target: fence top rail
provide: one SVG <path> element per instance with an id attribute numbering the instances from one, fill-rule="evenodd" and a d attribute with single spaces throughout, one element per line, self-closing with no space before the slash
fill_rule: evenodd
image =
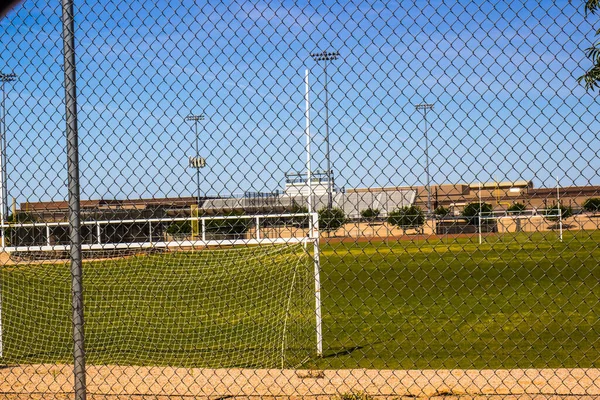
<path id="1" fill-rule="evenodd" d="M 82 225 L 97 225 L 120 224 L 145 223 L 153 223 L 189 221 L 198 220 L 203 221 L 212 220 L 243 219 L 255 220 L 256 219 L 267 219 L 301 217 L 309 217 L 316 218 L 318 213 L 282 213 L 280 214 L 252 214 L 221 216 L 204 216 L 176 217 L 170 218 L 166 217 L 160 218 L 138 219 L 125 219 L 103 220 L 87 220 L 79 222 Z M 33 227 L 46 227 L 69 226 L 69 222 L 65 221 L 33 221 L 35 222 L 9 223 L 0 224 L 0 228 Z"/>

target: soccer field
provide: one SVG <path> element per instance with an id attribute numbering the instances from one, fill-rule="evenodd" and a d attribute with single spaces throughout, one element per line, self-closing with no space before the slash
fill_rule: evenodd
<path id="1" fill-rule="evenodd" d="M 315 357 L 312 262 L 303 250 L 286 251 L 240 250 L 253 254 L 236 254 L 214 251 L 168 253 L 84 263 L 86 350 L 90 364 L 176 365 L 194 367 L 265 367 L 298 366 L 318 368 L 383 368 L 387 369 L 436 368 L 487 368 L 600 367 L 600 250 L 597 246 L 600 233 L 566 233 L 562 244 L 555 234 L 487 236 L 482 246 L 473 238 L 361 243 L 340 243 L 321 246 L 324 358 Z M 69 264 L 22 264 L 2 267 L 2 313 L 5 363 L 71 362 L 70 281 Z"/>

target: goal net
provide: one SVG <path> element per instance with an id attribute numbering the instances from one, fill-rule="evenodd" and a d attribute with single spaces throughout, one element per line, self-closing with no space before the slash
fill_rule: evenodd
<path id="1" fill-rule="evenodd" d="M 120 257 L 103 256 L 96 249 L 97 258 L 83 263 L 86 343 L 86 354 L 89 364 L 162 365 L 219 368 L 235 367 L 276 368 L 300 366 L 317 353 L 316 336 L 317 328 L 315 304 L 315 266 L 318 261 L 318 249 L 311 237 L 296 240 L 261 242 L 245 240 L 223 246 L 190 247 L 187 242 L 175 247 L 174 243 L 157 252 L 129 253 Z M 72 362 L 70 271 L 68 261 L 20 261 L 2 264 L 2 356 L 5 364 L 18 363 Z"/>

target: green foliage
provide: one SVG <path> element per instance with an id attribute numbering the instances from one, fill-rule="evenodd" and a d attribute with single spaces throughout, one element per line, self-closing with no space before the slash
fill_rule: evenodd
<path id="1" fill-rule="evenodd" d="M 300 216 L 288 218 L 286 222 L 299 227 L 305 227 L 309 226 L 309 219 L 312 217 L 305 215 Z M 303 206 L 294 201 L 291 208 L 289 209 L 288 213 L 308 214 L 309 211 L 307 206 Z M 268 219 L 266 223 L 269 223 Z"/>
<path id="2" fill-rule="evenodd" d="M 584 201 L 583 205 L 582 205 L 584 210 L 590 212 L 599 212 L 600 210 L 600 198 L 589 198 Z"/>
<path id="3" fill-rule="evenodd" d="M 229 235 L 238 236 L 247 232 L 253 220 L 246 218 L 239 218 L 215 219 L 211 218 L 205 220 L 205 228 L 207 233 L 210 233 L 222 235 Z M 230 217 L 243 215 L 243 212 L 231 211 L 214 217 L 225 216 Z"/>
<path id="4" fill-rule="evenodd" d="M 507 210 L 510 216 L 511 215 L 518 215 L 523 213 L 526 209 L 526 208 L 525 204 L 521 203 L 513 203 Z"/>
<path id="5" fill-rule="evenodd" d="M 327 232 L 334 231 L 340 228 L 346 222 L 346 218 L 345 214 L 342 209 L 333 207 L 332 209 L 324 208 L 318 211 L 319 229 Z"/>
<path id="6" fill-rule="evenodd" d="M 493 208 L 491 204 L 487 203 L 472 202 L 472 203 L 467 204 L 463 210 L 462 215 L 467 218 L 469 224 L 475 225 L 479 225 L 479 217 L 480 213 L 483 214 L 488 214 L 492 212 Z"/>
<path id="7" fill-rule="evenodd" d="M 425 215 L 421 209 L 417 206 L 412 205 L 399 208 L 393 211 L 388 214 L 388 223 L 396 226 L 402 229 L 417 228 L 421 227 L 425 221 Z"/>
<path id="8" fill-rule="evenodd" d="M 380 214 L 380 210 L 378 209 L 374 209 L 370 207 L 369 208 L 362 210 L 361 213 L 360 212 L 362 218 L 369 219 L 375 218 L 379 216 Z"/>
<path id="9" fill-rule="evenodd" d="M 8 215 L 7 220 L 7 222 L 11 223 L 15 223 L 20 222 L 18 223 L 34 222 L 38 221 L 38 217 L 35 214 L 27 212 L 17 212 L 16 214 L 12 214 Z"/>
<path id="10" fill-rule="evenodd" d="M 578 81 L 584 85 L 587 90 L 595 90 L 596 88 L 600 89 L 600 42 L 596 42 L 590 47 L 585 50 L 586 56 L 592 61 L 593 65 L 585 74 L 578 78 Z M 600 8 L 600 0 L 587 0 L 584 7 L 586 14 L 590 14 L 594 15 Z M 597 29 L 596 35 L 600 35 L 600 29 Z"/>
<path id="11" fill-rule="evenodd" d="M 42 228 L 22 227 L 18 228 L 10 226 L 4 229 L 5 239 L 5 245 L 11 245 L 11 241 L 15 240 L 15 236 L 19 232 L 35 236 L 40 234 L 35 232 Z M 18 212 L 15 214 L 9 214 L 6 221 L 8 224 L 38 222 L 39 218 L 35 213 L 23 212 Z"/>
<path id="12" fill-rule="evenodd" d="M 185 221 L 175 221 L 170 224 L 167 228 L 166 232 L 171 235 L 186 235 L 191 234 L 192 230 L 192 228 L 191 221 L 187 220 Z"/>
<path id="13" fill-rule="evenodd" d="M 585 10 L 587 14 L 588 12 L 595 15 L 595 13 L 600 7 L 600 0 L 587 0 L 585 6 Z"/>
<path id="14" fill-rule="evenodd" d="M 450 214 L 450 209 L 446 208 L 442 206 L 438 206 L 434 211 L 435 216 L 444 217 Z"/>
<path id="15" fill-rule="evenodd" d="M 557 204 L 555 204 L 545 210 L 545 218 L 550 221 L 559 221 L 559 208 Z M 560 205 L 560 219 L 565 220 L 573 215 L 573 211 L 571 207 L 567 207 L 563 205 Z"/>
<path id="16" fill-rule="evenodd" d="M 301 213 L 305 214 L 308 213 L 308 208 L 309 207 L 298 204 L 296 201 L 293 201 L 293 203 L 291 207 L 288 211 L 288 212 L 293 213 Z"/>

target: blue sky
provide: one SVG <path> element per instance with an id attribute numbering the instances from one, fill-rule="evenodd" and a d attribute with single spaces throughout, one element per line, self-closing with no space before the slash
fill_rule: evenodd
<path id="1" fill-rule="evenodd" d="M 342 57 L 329 65 L 329 103 L 333 167 L 337 186 L 358 187 L 418 185 L 425 183 L 425 148 L 423 115 L 415 110 L 415 104 L 426 102 L 436 104 L 428 119 L 432 183 L 445 183 L 529 179 L 537 186 L 554 186 L 557 176 L 562 186 L 599 184 L 600 146 L 597 95 L 587 92 L 576 80 L 590 64 L 583 51 L 592 42 L 595 18 L 584 18 L 582 2 L 555 1 L 486 2 L 482 1 L 350 2 L 194 2 L 140 1 L 75 2 L 82 198 L 132 198 L 195 195 L 195 172 L 187 167 L 188 157 L 194 154 L 194 126 L 184 120 L 186 115 L 204 113 L 208 118 L 200 124 L 201 152 L 209 166 L 201 170 L 203 193 L 222 194 L 283 189 L 284 173 L 304 170 L 304 69 L 310 68 L 314 169 L 325 169 L 323 65 L 311 60 L 311 51 L 338 50 Z M 19 80 L 7 85 L 9 194 L 20 202 L 66 198 L 65 142 L 60 4 L 27 0 L 0 22 L 3 72 L 17 72 Z"/>

